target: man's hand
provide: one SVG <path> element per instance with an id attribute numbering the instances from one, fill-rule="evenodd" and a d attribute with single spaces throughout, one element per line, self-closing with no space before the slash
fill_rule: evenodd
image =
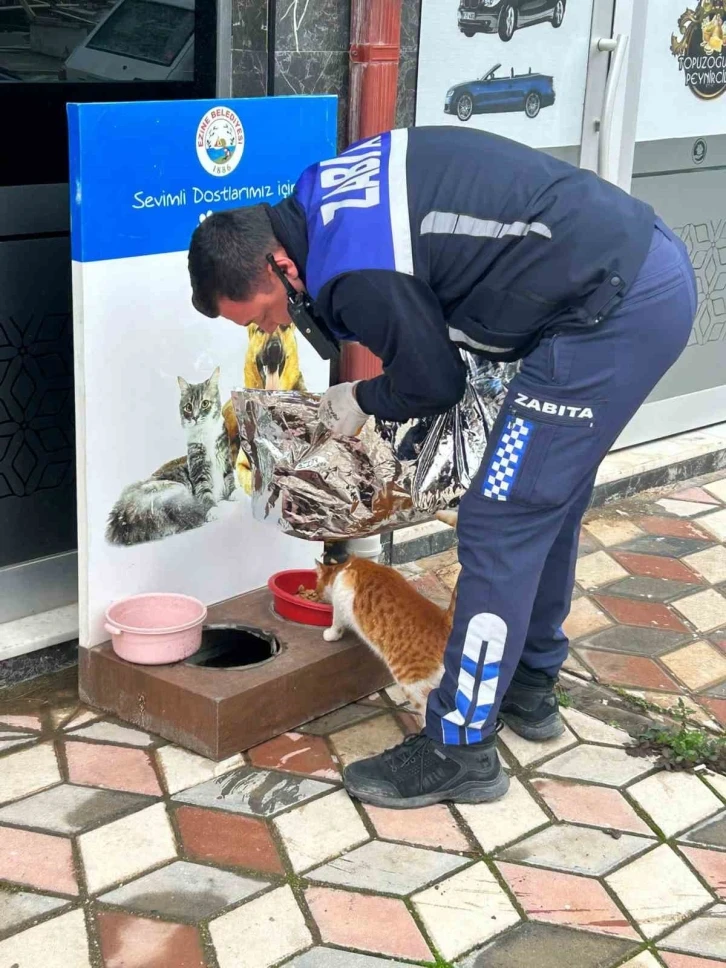
<path id="1" fill-rule="evenodd" d="M 361 430 L 369 416 L 358 405 L 355 392 L 356 383 L 342 383 L 330 387 L 321 400 L 318 414 L 320 423 L 324 425 L 334 436 L 356 436 Z"/>

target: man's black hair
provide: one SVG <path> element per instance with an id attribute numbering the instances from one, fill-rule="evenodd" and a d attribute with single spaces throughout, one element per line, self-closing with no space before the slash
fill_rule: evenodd
<path id="1" fill-rule="evenodd" d="M 244 300 L 253 295 L 262 278 L 266 255 L 278 247 L 279 243 L 274 234 L 268 213 L 262 205 L 217 212 L 207 217 L 194 231 L 189 248 L 188 265 L 192 288 L 192 301 L 195 308 L 204 315 L 213 318 L 219 316 L 219 299 Z"/>

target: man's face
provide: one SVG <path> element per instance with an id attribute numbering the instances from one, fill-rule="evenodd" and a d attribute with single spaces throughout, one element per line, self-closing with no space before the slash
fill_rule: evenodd
<path id="1" fill-rule="evenodd" d="M 246 327 L 253 322 L 265 333 L 273 334 L 280 325 L 291 322 L 288 310 L 287 294 L 282 283 L 273 273 L 269 266 L 265 266 L 257 291 L 247 299 L 238 301 L 223 297 L 218 298 L 218 306 L 219 314 L 237 325 Z M 302 283 L 298 276 L 297 269 L 289 258 L 281 250 L 276 255 L 276 260 L 295 289 L 302 289 Z"/>

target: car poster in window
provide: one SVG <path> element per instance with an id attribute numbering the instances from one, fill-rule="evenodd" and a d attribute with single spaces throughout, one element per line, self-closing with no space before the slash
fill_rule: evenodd
<path id="1" fill-rule="evenodd" d="M 726 134 L 726 2 L 722 0 L 660 0 L 649 3 L 636 137 L 638 141 L 644 141 Z"/>
<path id="2" fill-rule="evenodd" d="M 458 0 L 423 0 L 418 76 L 416 120 L 417 125 L 440 124 L 464 125 L 484 129 L 539 148 L 576 145 L 580 142 L 592 16 L 592 0 Z"/>

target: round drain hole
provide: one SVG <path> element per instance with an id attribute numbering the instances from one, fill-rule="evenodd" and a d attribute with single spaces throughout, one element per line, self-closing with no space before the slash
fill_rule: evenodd
<path id="1" fill-rule="evenodd" d="M 200 649 L 184 663 L 202 668 L 235 671 L 248 669 L 259 666 L 274 659 L 281 651 L 280 643 L 274 635 L 260 629 L 239 625 L 220 624 L 204 626 L 202 633 L 202 643 Z"/>

